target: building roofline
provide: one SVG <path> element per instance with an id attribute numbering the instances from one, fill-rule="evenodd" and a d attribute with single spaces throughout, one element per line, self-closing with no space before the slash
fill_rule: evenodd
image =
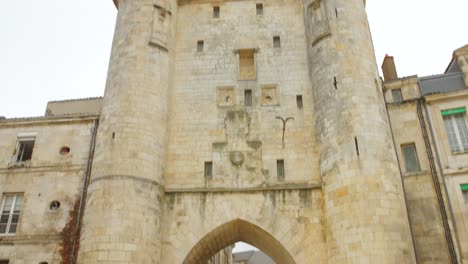
<path id="1" fill-rule="evenodd" d="M 55 123 L 60 123 L 90 121 L 96 120 L 100 118 L 100 114 L 83 114 L 79 115 L 72 115 L 50 116 L 26 117 L 12 118 L 0 119 L 0 128 L 6 126 L 11 126 L 26 125 L 46 123 L 48 124 Z"/>
<path id="2" fill-rule="evenodd" d="M 55 103 L 68 102 L 79 101 L 92 100 L 96 100 L 103 99 L 103 96 L 96 96 L 98 97 L 94 97 L 80 98 L 72 99 L 56 100 L 50 101 L 47 103 Z"/>
<path id="3" fill-rule="evenodd" d="M 418 75 L 412 75 L 410 76 L 400 77 L 400 78 L 392 80 L 385 81 L 382 83 L 386 84 L 395 83 L 399 81 L 402 81 L 415 78 L 419 78 Z"/>
<path id="4" fill-rule="evenodd" d="M 426 80 L 435 79 L 443 77 L 451 76 L 464 75 L 460 72 L 456 72 L 452 73 L 445 73 L 432 75 L 420 77 L 419 76 L 419 80 L 424 80 L 422 81 Z"/>

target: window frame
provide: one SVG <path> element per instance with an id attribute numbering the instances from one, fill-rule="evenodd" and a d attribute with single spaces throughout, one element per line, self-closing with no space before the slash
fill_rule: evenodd
<path id="1" fill-rule="evenodd" d="M 392 99 L 394 103 L 398 103 L 398 104 L 403 102 L 404 101 L 402 93 L 402 90 L 400 89 L 392 89 L 391 91 L 392 95 Z M 399 97 L 398 99 L 400 100 L 395 100 L 397 99 L 396 98 L 395 94 L 398 93 Z"/>
<path id="2" fill-rule="evenodd" d="M 24 193 L 4 193 L 2 196 L 2 202 L 0 208 L 0 218 L 3 214 L 3 210 L 8 196 L 14 196 L 13 201 L 9 212 L 8 215 L 7 225 L 6 226 L 5 233 L 0 233 L 0 237 L 3 236 L 13 236 L 17 234 L 18 228 L 20 222 L 21 216 L 22 210 L 23 212 L 24 200 Z M 22 198 L 21 208 L 19 210 L 17 223 L 16 221 L 16 228 L 14 233 L 10 233 L 11 226 L 13 219 L 15 209 L 17 205 L 17 199 L 20 195 Z"/>
<path id="3" fill-rule="evenodd" d="M 264 10 L 264 8 L 263 3 L 256 3 L 256 15 L 259 16 L 263 16 Z"/>
<path id="4" fill-rule="evenodd" d="M 303 108 L 303 96 L 301 95 L 296 95 L 296 104 L 298 109 L 302 110 Z"/>
<path id="5" fill-rule="evenodd" d="M 273 48 L 277 49 L 281 49 L 281 37 L 279 35 L 275 35 L 274 37 L 273 35 Z"/>
<path id="6" fill-rule="evenodd" d="M 204 50 L 204 40 L 198 40 L 197 43 L 197 53 L 202 53 Z"/>
<path id="7" fill-rule="evenodd" d="M 213 162 L 211 161 L 205 161 L 204 166 L 204 177 L 207 178 L 212 178 L 213 176 Z"/>
<path id="8" fill-rule="evenodd" d="M 448 112 L 446 115 L 442 110 L 442 118 L 444 125 L 449 147 L 452 153 L 459 153 L 468 152 L 468 126 L 466 111 L 458 113 L 449 113 L 450 110 L 444 110 Z M 464 132 L 461 133 L 459 125 L 464 126 Z M 461 125 L 456 121 L 461 120 Z M 466 134 L 463 138 L 462 134 Z M 463 141 L 467 141 L 464 145 Z"/>
<path id="9" fill-rule="evenodd" d="M 25 162 L 31 161 L 34 150 L 34 149 L 36 142 L 36 136 L 18 136 L 17 139 L 15 151 L 12 162 L 15 164 L 19 164 Z M 21 148 L 21 144 L 24 142 L 30 142 L 30 141 L 34 142 L 31 151 L 31 158 L 27 160 L 18 160 L 20 154 Z M 23 150 L 23 154 L 20 155 L 24 155 L 24 148 Z"/>
<path id="10" fill-rule="evenodd" d="M 220 6 L 213 6 L 213 18 L 215 19 L 219 19 L 220 17 Z"/>
<path id="11" fill-rule="evenodd" d="M 415 142 L 411 142 L 413 143 L 400 144 L 402 145 L 400 146 L 402 155 L 405 165 L 405 172 L 409 174 L 417 173 L 421 172 L 421 165 L 419 159 L 417 150 Z M 409 146 L 412 146 L 414 150 L 414 153 L 416 160 L 418 170 L 414 171 L 408 169 L 408 165 L 407 158 L 405 154 L 404 148 Z"/>
<path id="12" fill-rule="evenodd" d="M 245 89 L 244 92 L 244 103 L 245 107 L 252 107 L 253 105 L 253 93 L 251 89 Z"/>
<path id="13" fill-rule="evenodd" d="M 284 159 L 279 159 L 277 160 L 276 161 L 276 165 L 277 177 L 278 181 L 282 182 L 285 181 L 285 164 Z"/>

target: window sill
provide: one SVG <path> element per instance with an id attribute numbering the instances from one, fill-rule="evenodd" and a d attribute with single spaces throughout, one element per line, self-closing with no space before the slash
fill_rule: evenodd
<path id="1" fill-rule="evenodd" d="M 27 168 L 31 167 L 31 162 L 29 159 L 28 161 L 18 162 L 10 162 L 8 165 L 8 169 L 15 168 Z"/>
<path id="2" fill-rule="evenodd" d="M 429 173 L 429 171 L 425 170 L 426 171 L 409 172 L 404 172 L 404 174 L 402 175 L 407 176 L 416 176 L 425 175 Z"/>
<path id="3" fill-rule="evenodd" d="M 0 237 L 11 237 L 16 235 L 16 233 L 11 233 L 13 234 L 9 233 L 7 234 L 0 234 Z"/>
<path id="4" fill-rule="evenodd" d="M 468 150 L 464 150 L 466 151 L 462 151 L 452 152 L 452 155 L 455 156 L 461 155 L 468 154 Z"/>

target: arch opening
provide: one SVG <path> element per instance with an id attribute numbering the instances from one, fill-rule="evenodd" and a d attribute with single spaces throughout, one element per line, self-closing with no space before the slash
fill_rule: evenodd
<path id="1" fill-rule="evenodd" d="M 226 247 L 238 242 L 245 242 L 261 250 L 277 263 L 286 264 L 295 264 L 294 260 L 282 244 L 270 234 L 258 226 L 240 219 L 237 219 L 226 223 L 216 228 L 203 237 L 191 250 L 186 257 L 183 264 L 196 264 L 207 263 L 210 258 Z"/>

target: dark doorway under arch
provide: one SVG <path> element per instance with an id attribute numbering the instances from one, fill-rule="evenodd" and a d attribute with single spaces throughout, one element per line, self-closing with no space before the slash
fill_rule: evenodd
<path id="1" fill-rule="evenodd" d="M 270 256 L 276 263 L 287 264 L 295 264 L 295 263 L 291 256 L 280 242 L 267 232 L 258 226 L 240 219 L 237 219 L 226 223 L 216 228 L 202 238 L 190 251 L 182 264 L 197 264 L 206 263 L 215 254 L 226 247 L 240 241 L 245 242 L 254 246 Z"/>

